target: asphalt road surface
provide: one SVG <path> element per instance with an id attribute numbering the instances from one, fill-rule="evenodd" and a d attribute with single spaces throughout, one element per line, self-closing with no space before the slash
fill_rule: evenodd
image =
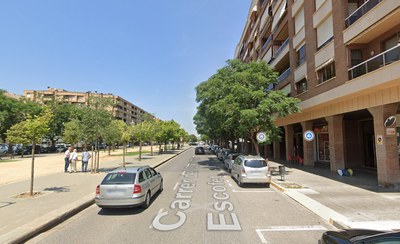
<path id="1" fill-rule="evenodd" d="M 194 150 L 190 149 L 167 163 L 157 168 L 164 178 L 164 191 L 154 197 L 150 207 L 145 210 L 141 208 L 104 210 L 94 205 L 61 224 L 29 241 L 28 243 L 316 243 L 324 231 L 334 228 L 314 214 L 272 187 L 268 188 L 264 185 L 250 184 L 240 188 L 227 172 L 222 163 L 213 155 L 194 155 Z"/>

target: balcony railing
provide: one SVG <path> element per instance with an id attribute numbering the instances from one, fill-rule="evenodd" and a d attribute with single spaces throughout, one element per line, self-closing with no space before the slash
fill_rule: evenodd
<path id="1" fill-rule="evenodd" d="M 285 70 L 277 79 L 277 83 L 279 83 L 286 79 L 290 74 L 291 73 L 291 69 L 289 68 Z"/>
<path id="2" fill-rule="evenodd" d="M 396 46 L 371 58 L 349 69 L 349 78 L 350 80 L 358 77 L 363 75 L 380 68 L 393 62 L 398 61 L 400 60 L 400 44 Z"/>
<path id="3" fill-rule="evenodd" d="M 383 1 L 384 0 L 368 0 L 356 10 L 347 17 L 345 21 L 346 23 L 346 27 L 348 27 L 358 20 L 375 6 L 379 3 Z"/>
<path id="4" fill-rule="evenodd" d="M 277 50 L 273 56 L 274 56 L 275 59 L 278 55 L 279 55 L 289 42 L 289 38 L 287 38 Z"/>
<path id="5" fill-rule="evenodd" d="M 264 49 L 268 46 L 272 39 L 273 36 L 272 33 L 264 43 L 262 47 L 262 49 Z"/>

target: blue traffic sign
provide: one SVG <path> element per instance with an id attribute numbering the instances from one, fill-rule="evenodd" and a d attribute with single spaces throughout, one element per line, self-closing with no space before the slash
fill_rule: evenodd
<path id="1" fill-rule="evenodd" d="M 310 130 L 306 131 L 304 133 L 304 138 L 306 141 L 310 141 L 314 140 L 315 136 L 314 132 Z"/>

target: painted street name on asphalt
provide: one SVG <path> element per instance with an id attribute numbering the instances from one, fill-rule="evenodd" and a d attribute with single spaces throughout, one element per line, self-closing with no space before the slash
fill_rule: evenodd
<path id="1" fill-rule="evenodd" d="M 178 185 L 178 189 L 175 195 L 175 200 L 169 205 L 170 211 L 165 211 L 161 210 L 154 219 L 152 223 L 153 228 L 162 231 L 170 231 L 175 230 L 184 225 L 187 217 L 185 211 L 190 208 L 192 199 L 198 176 L 198 166 L 190 163 L 182 173 L 183 178 Z M 211 186 L 213 192 L 212 197 L 215 201 L 213 204 L 214 209 L 219 213 L 217 215 L 211 212 L 207 213 L 207 230 L 220 231 L 240 231 L 241 227 L 237 215 L 233 212 L 234 208 L 233 204 L 229 200 L 230 197 L 225 186 L 225 181 L 223 177 L 217 176 L 210 176 L 206 184 Z"/>

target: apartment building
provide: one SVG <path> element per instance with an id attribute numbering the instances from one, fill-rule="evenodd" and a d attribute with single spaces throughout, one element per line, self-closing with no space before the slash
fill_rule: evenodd
<path id="1" fill-rule="evenodd" d="M 284 118 L 277 118 L 276 124 L 282 128 L 283 141 L 271 144 L 270 154 L 273 158 L 286 160 L 294 156 L 302 158 L 305 165 L 313 165 L 317 163 L 329 164 L 331 171 L 344 168 L 360 168 L 376 171 L 378 184 L 384 187 L 400 187 L 400 21 L 400 1 L 396 0 L 252 0 L 247 21 L 242 35 L 235 52 L 235 58 L 248 62 L 254 60 L 262 60 L 273 66 L 279 74 L 276 83 L 267 88 L 285 91 L 288 95 L 300 99 L 301 112 Z M 312 140 L 303 137 L 306 131 L 312 131 Z"/>
<path id="2" fill-rule="evenodd" d="M 50 87 L 46 90 L 24 90 L 24 97 L 30 100 L 36 102 L 44 103 L 47 101 L 62 101 L 67 103 L 78 104 L 88 104 L 90 96 L 95 96 L 112 99 L 116 105 L 114 107 L 110 108 L 115 118 L 122 120 L 127 123 L 138 123 L 144 115 L 149 113 L 135 105 L 124 99 L 118 96 L 109 93 L 107 94 L 100 93 L 94 92 L 76 92 L 68 91 L 63 89 L 51 88 Z"/>

